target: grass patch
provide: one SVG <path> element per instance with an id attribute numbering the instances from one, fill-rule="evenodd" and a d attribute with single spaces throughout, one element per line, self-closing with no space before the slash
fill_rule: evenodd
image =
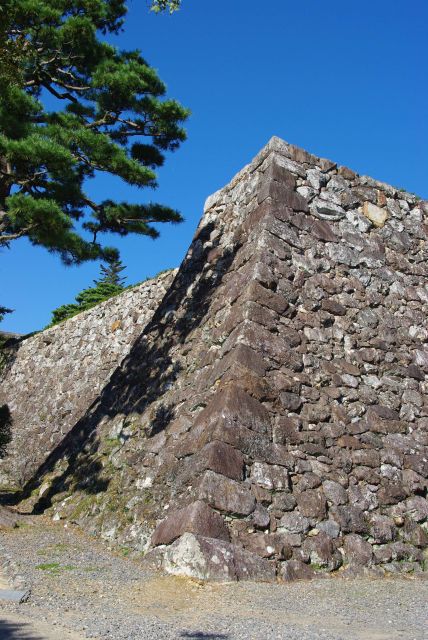
<path id="1" fill-rule="evenodd" d="M 36 568 L 40 570 L 47 571 L 58 569 L 61 566 L 59 565 L 61 564 L 53 562 L 55 563 L 43 563 L 36 566 Z"/>
<path id="2" fill-rule="evenodd" d="M 70 545 L 62 543 L 56 543 L 58 544 L 50 545 L 45 548 L 40 549 L 37 551 L 37 555 L 42 556 L 44 556 L 57 552 L 59 553 L 64 552 L 70 548 Z"/>
<path id="3" fill-rule="evenodd" d="M 43 563 L 36 566 L 36 569 L 47 572 L 53 575 L 58 575 L 64 571 L 69 571 L 75 569 L 76 567 L 69 565 L 62 565 L 56 561 L 51 563 Z"/>

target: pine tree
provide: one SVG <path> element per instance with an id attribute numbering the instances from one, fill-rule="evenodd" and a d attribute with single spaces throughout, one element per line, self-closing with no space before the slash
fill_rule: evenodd
<path id="1" fill-rule="evenodd" d="M 3 306 L 0 306 L 0 322 L 2 322 L 4 318 L 5 315 L 9 313 L 12 313 L 13 310 Z"/>
<path id="2" fill-rule="evenodd" d="M 120 273 L 126 269 L 121 260 L 117 258 L 113 258 L 107 262 L 107 266 L 100 265 L 101 274 L 101 278 L 98 280 L 93 280 L 96 285 L 102 282 L 104 282 L 123 287 L 126 277 L 120 276 Z"/>
<path id="3" fill-rule="evenodd" d="M 121 51 L 102 40 L 103 34 L 115 34 L 121 30 L 126 12 L 125 0 L 1 0 L 0 13 L 0 246 L 24 236 L 34 243 L 59 254 L 66 264 L 92 259 L 118 257 L 117 251 L 101 246 L 100 233 L 111 232 L 123 235 L 134 233 L 156 238 L 159 232 L 152 224 L 160 222 L 181 222 L 180 212 L 159 204 L 131 204 L 108 199 L 98 202 L 93 201 L 84 190 L 85 181 L 100 172 L 110 173 L 137 187 L 157 187 L 155 168 L 163 164 L 165 151 L 174 151 L 186 137 L 182 124 L 189 114 L 177 101 L 165 98 L 166 87 L 138 51 Z M 49 109 L 44 102 L 44 97 L 50 95 Z"/>
<path id="4" fill-rule="evenodd" d="M 122 292 L 124 288 L 122 286 L 103 281 L 104 282 L 98 282 L 95 287 L 88 288 L 76 295 L 76 300 L 78 304 L 79 311 L 83 311 L 89 309 L 107 299 Z"/>
<path id="5" fill-rule="evenodd" d="M 107 261 L 107 266 L 100 265 L 100 278 L 94 281 L 95 286 L 85 289 L 75 296 L 76 303 L 63 305 L 53 311 L 52 315 L 51 326 L 76 315 L 81 312 L 87 310 L 104 301 L 120 293 L 125 289 L 124 284 L 125 278 L 120 276 L 120 273 L 126 268 L 119 259 L 114 258 Z"/>

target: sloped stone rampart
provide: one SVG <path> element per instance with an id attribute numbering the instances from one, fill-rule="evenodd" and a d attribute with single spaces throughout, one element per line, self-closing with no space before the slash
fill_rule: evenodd
<path id="1" fill-rule="evenodd" d="M 0 462 L 0 485 L 21 484 L 29 479 L 50 453 L 98 397 L 113 371 L 130 350 L 134 341 L 151 317 L 175 275 L 175 271 L 169 271 L 145 282 L 70 319 L 20 342 L 10 355 L 11 363 L 0 373 L 0 405 L 7 405 L 11 420 L 13 438 L 7 449 L 7 454 Z"/>
<path id="2" fill-rule="evenodd" d="M 353 574 L 363 567 L 377 573 L 422 570 L 426 563 L 428 502 L 427 497 L 428 251 L 427 202 L 274 138 L 226 187 L 207 199 L 205 212 L 184 262 L 157 311 L 94 404 L 27 488 L 44 487 L 36 508 L 49 509 L 55 518 L 69 519 L 110 541 L 146 551 L 169 571 L 218 579 L 290 579 L 334 572 Z M 201 500 L 213 513 L 201 528 Z M 228 542 L 217 516 L 222 517 L 228 531 Z"/>

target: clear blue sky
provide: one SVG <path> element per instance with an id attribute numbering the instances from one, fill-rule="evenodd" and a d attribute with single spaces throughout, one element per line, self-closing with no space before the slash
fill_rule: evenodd
<path id="1" fill-rule="evenodd" d="M 193 110 L 188 126 L 188 141 L 169 158 L 159 174 L 160 187 L 156 193 L 132 190 L 119 180 L 103 177 L 92 183 L 89 190 L 94 197 L 136 200 L 156 200 L 179 209 L 187 220 L 180 226 L 160 225 L 161 239 L 132 238 L 113 240 L 120 249 L 130 284 L 181 262 L 199 220 L 205 197 L 226 183 L 274 135 L 371 176 L 428 198 L 428 49 L 427 44 L 428 0 L 405 2 L 375 0 L 354 2 L 311 0 L 300 1 L 278 0 L 263 3 L 255 0 L 183 0 L 183 10 L 172 16 L 149 15 L 146 0 L 131 0 L 124 33 L 115 40 L 121 48 L 139 48 L 167 84 L 169 94 Z M 17 310 L 5 319 L 1 329 L 26 333 L 43 327 L 50 320 L 50 311 L 61 304 L 73 301 L 74 295 L 90 284 L 100 271 L 97 262 L 67 269 L 58 258 L 21 240 L 0 253 L 1 303 Z"/>

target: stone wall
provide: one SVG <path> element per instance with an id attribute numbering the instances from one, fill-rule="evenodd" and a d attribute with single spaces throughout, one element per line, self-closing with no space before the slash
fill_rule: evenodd
<path id="1" fill-rule="evenodd" d="M 13 438 L 7 450 L 7 457 L 0 459 L 0 485 L 20 484 L 29 479 L 38 467 L 98 397 L 113 371 L 130 350 L 135 338 L 139 336 L 164 295 L 176 272 L 170 271 L 145 282 L 82 313 L 62 323 L 15 344 L 11 347 L 10 364 L 2 371 L 0 379 L 0 406 L 6 404 L 10 412 Z"/>
<path id="2" fill-rule="evenodd" d="M 333 572 L 352 574 L 364 567 L 376 573 L 423 570 L 428 539 L 427 462 L 428 287 L 427 202 L 274 138 L 226 187 L 207 199 L 204 215 L 178 274 L 153 317 L 99 397 L 26 488 L 31 506 L 77 523 L 110 541 L 145 551 L 167 571 L 208 579 L 289 579 Z"/>

